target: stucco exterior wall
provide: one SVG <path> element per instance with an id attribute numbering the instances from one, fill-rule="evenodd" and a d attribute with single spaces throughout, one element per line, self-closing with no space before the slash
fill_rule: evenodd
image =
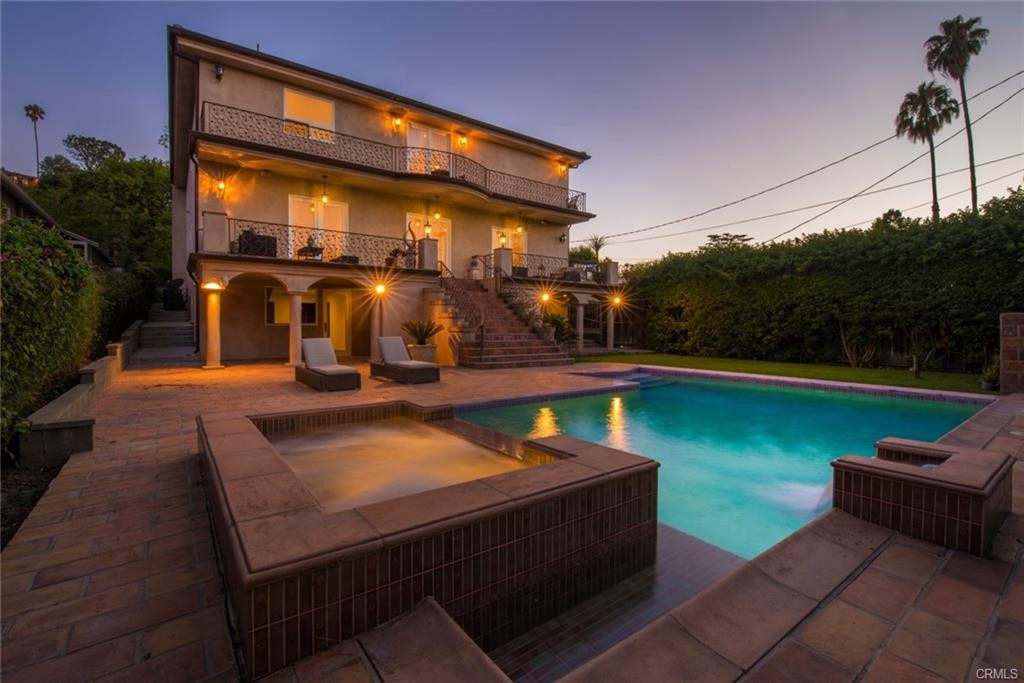
<path id="1" fill-rule="evenodd" d="M 215 63 L 200 59 L 199 72 L 199 103 L 212 102 L 280 118 L 284 118 L 284 89 L 288 88 L 331 100 L 334 104 L 334 131 L 397 146 L 408 146 L 407 131 L 409 121 L 436 128 L 451 133 L 451 152 L 470 158 L 491 169 L 565 187 L 569 185 L 569 172 L 560 173 L 557 154 L 545 155 L 511 147 L 485 137 L 485 133 L 472 131 L 460 122 L 407 111 L 402 125 L 396 130 L 392 122 L 391 107 L 383 102 L 376 107 L 337 97 L 331 93 L 287 84 L 281 81 L 233 67 L 227 67 L 220 82 L 215 77 Z M 466 132 L 467 143 L 463 146 L 458 143 L 459 131 Z"/>

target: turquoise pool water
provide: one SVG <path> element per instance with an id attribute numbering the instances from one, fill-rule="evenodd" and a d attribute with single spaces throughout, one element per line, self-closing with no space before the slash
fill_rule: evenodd
<path id="1" fill-rule="evenodd" d="M 659 521 L 749 559 L 753 558 L 830 507 L 831 460 L 843 454 L 873 454 L 873 443 L 886 435 L 933 441 L 979 410 L 980 406 L 694 378 L 656 379 L 640 390 L 466 412 L 460 418 L 527 439 L 562 433 L 644 455 L 659 460 Z"/>

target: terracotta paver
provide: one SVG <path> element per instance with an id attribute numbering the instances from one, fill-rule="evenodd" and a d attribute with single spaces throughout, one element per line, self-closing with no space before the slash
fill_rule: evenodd
<path id="1" fill-rule="evenodd" d="M 295 382 L 292 369 L 276 363 L 236 365 L 213 373 L 195 368 L 129 370 L 118 377 L 95 405 L 95 450 L 72 456 L 2 554 L 3 678 L 14 681 L 85 681 L 110 676 L 109 680 L 191 681 L 237 679 L 225 612 L 222 586 L 214 563 L 206 497 L 198 465 L 195 417 L 198 413 L 233 411 L 249 414 L 366 403 L 407 398 L 423 405 L 592 389 L 612 385 L 612 380 L 574 375 L 573 368 L 483 371 L 444 369 L 440 384 L 408 386 L 368 379 L 365 366 L 362 391 L 321 394 Z M 274 507 L 278 495 L 271 485 L 274 472 L 266 473 L 268 486 L 252 493 L 252 505 L 237 513 L 247 519 Z M 220 434 L 230 434 L 230 424 L 219 424 Z"/>
<path id="2" fill-rule="evenodd" d="M 841 664 L 849 670 L 858 671 L 866 665 L 893 628 L 891 623 L 879 617 L 859 609 L 841 600 L 835 600 L 806 620 L 796 637 L 799 642 Z"/>
<path id="3" fill-rule="evenodd" d="M 883 652 L 871 666 L 863 678 L 863 683 L 891 683 L 896 680 L 902 683 L 941 683 L 942 679 L 906 661 L 887 653 Z"/>
<path id="4" fill-rule="evenodd" d="M 798 643 L 790 640 L 766 658 L 745 680 L 749 683 L 776 683 L 783 681 L 790 683 L 845 683 L 854 680 L 855 673 Z"/>
<path id="5" fill-rule="evenodd" d="M 840 595 L 840 599 L 854 606 L 892 621 L 896 622 L 914 601 L 922 588 L 917 582 L 895 576 L 873 568 L 868 568 L 857 577 Z"/>
<path id="6" fill-rule="evenodd" d="M 949 680 L 962 680 L 968 672 L 980 639 L 979 634 L 970 628 L 919 609 L 912 609 L 886 648 L 890 652 L 929 671 Z"/>

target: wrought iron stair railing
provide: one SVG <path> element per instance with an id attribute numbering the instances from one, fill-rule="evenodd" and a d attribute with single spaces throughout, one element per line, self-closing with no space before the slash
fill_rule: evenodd
<path id="1" fill-rule="evenodd" d="M 484 352 L 485 338 L 485 313 L 469 293 L 465 286 L 443 262 L 441 262 L 439 283 L 443 292 L 462 317 L 468 328 L 474 330 L 479 346 L 480 353 Z M 460 348 L 464 341 L 460 338 L 459 342 Z"/>
<path id="2" fill-rule="evenodd" d="M 200 127 L 205 133 L 296 152 L 380 171 L 402 174 L 429 175 L 441 180 L 463 183 L 482 189 L 492 196 L 529 202 L 579 212 L 586 212 L 586 194 L 566 187 L 489 169 L 472 159 L 448 151 L 393 145 L 336 132 L 289 119 L 283 119 L 208 101 L 203 103 Z"/>

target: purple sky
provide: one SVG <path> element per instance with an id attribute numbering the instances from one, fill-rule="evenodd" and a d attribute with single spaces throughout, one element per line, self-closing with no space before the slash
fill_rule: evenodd
<path id="1" fill-rule="evenodd" d="M 1024 68 L 1024 3 L 376 3 L 0 3 L 2 30 L 2 164 L 25 173 L 35 170 L 31 126 L 22 111 L 25 104 L 38 102 L 48 113 L 40 128 L 41 156 L 61 152 L 60 139 L 72 132 L 116 141 L 131 155 L 164 155 L 156 141 L 167 119 L 166 25 L 172 23 L 362 81 L 590 153 L 594 158 L 572 174 L 571 187 L 588 192 L 588 206 L 599 218 L 573 229 L 572 239 L 637 229 L 692 214 L 768 187 L 889 136 L 902 95 L 927 78 L 922 43 L 953 15 L 980 16 L 993 34 L 967 75 L 970 95 Z M 636 235 L 646 237 L 697 229 L 844 197 L 857 192 L 927 149 L 901 138 L 791 186 L 698 219 Z M 1024 92 L 975 126 L 977 163 L 1024 152 Z M 890 208 L 904 208 L 931 201 L 928 182 L 852 201 L 792 235 L 865 221 Z M 627 262 L 698 247 L 707 232 L 608 247 L 604 253 Z M 979 184 L 1012 172 L 1013 176 L 978 189 L 984 199 L 1022 182 L 1023 156 L 978 168 Z M 762 240 L 788 229 L 827 207 L 711 231 L 744 232 Z M 1024 86 L 1024 74 L 970 102 L 974 119 Z M 963 134 L 938 150 L 939 172 L 967 166 Z M 926 157 L 878 187 L 927 177 Z M 967 173 L 939 178 L 940 196 L 968 188 Z M 942 201 L 943 213 L 969 204 L 968 192 Z M 908 214 L 927 216 L 927 205 Z"/>

